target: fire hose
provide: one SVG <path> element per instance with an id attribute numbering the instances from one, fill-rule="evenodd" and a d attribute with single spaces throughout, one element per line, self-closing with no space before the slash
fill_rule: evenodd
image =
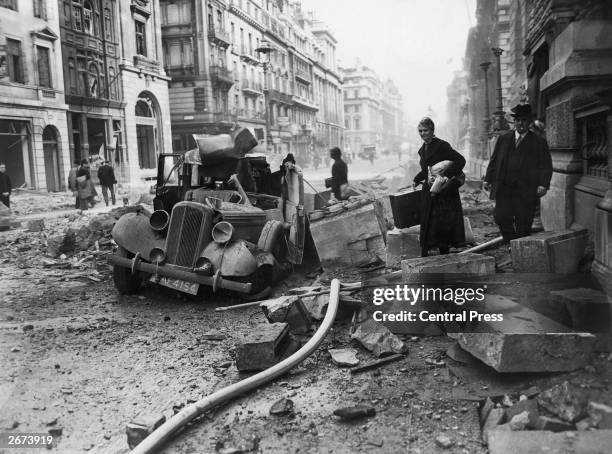
<path id="1" fill-rule="evenodd" d="M 340 280 L 334 279 L 331 284 L 329 303 L 325 316 L 319 328 L 308 342 L 296 352 L 281 362 L 259 373 L 227 387 L 217 391 L 212 394 L 185 408 L 163 424 L 153 432 L 131 451 L 132 454 L 143 454 L 155 452 L 178 431 L 187 424 L 207 411 L 223 403 L 228 400 L 241 395 L 266 383 L 284 374 L 315 352 L 326 336 L 334 322 L 339 303 Z"/>

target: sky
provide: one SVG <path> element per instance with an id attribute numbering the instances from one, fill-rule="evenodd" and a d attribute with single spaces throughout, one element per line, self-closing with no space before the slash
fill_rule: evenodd
<path id="1" fill-rule="evenodd" d="M 446 90 L 456 71 L 461 69 L 469 28 L 475 24 L 475 0 L 302 0 L 303 11 L 314 11 L 315 18 L 327 23 L 338 41 L 337 57 L 342 65 L 352 66 L 358 57 L 364 65 L 374 69 L 381 78 L 392 78 L 404 98 L 406 120 L 417 120 L 426 115 L 429 105 L 433 109 L 433 120 L 442 124 L 446 119 Z"/>

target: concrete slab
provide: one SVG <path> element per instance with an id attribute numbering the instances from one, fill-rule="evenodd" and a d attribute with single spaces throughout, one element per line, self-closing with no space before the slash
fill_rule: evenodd
<path id="1" fill-rule="evenodd" d="M 508 431 L 494 430 L 489 433 L 488 440 L 489 454 L 549 454 L 553 453 L 564 454 L 574 453 L 585 454 L 602 454 L 609 453 L 612 445 L 612 430 L 603 430 L 579 432 L 569 432 L 557 433 L 546 431 Z"/>
<path id="2" fill-rule="evenodd" d="M 251 332 L 241 341 L 236 344 L 236 366 L 239 371 L 262 370 L 268 368 L 277 363 L 286 355 L 297 349 L 297 345 L 289 333 L 289 325 L 286 323 L 274 323 L 270 324 L 261 324 L 253 328 Z"/>
<path id="3" fill-rule="evenodd" d="M 456 333 L 456 337 L 462 348 L 499 372 L 543 372 L 570 371 L 583 367 L 589 363 L 596 343 L 596 338 L 592 334 L 576 332 L 536 312 L 500 295 L 486 295 L 485 304 L 486 312 L 501 315 L 504 321 L 487 322 L 480 321 L 473 333 Z"/>
<path id="4" fill-rule="evenodd" d="M 548 232 L 543 232 L 510 241 L 514 272 L 537 273 L 555 273 L 568 274 L 577 272 L 579 263 L 582 258 L 588 242 L 588 229 L 583 229 Z"/>
<path id="5" fill-rule="evenodd" d="M 310 229 L 321 264 L 325 271 L 331 269 L 338 265 L 355 265 L 377 259 L 383 259 L 385 255 L 385 246 L 383 232 L 377 214 L 377 210 L 372 202 L 361 207 L 323 218 L 310 223 Z"/>
<path id="6" fill-rule="evenodd" d="M 402 261 L 402 272 L 404 280 L 408 280 L 414 273 L 453 273 L 476 274 L 495 274 L 495 258 L 481 254 L 469 253 L 464 254 L 452 254 L 410 259 Z"/>

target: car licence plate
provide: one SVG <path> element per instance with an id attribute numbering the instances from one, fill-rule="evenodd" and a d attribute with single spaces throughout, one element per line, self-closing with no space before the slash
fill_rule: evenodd
<path id="1" fill-rule="evenodd" d="M 194 295 L 198 295 L 197 294 L 199 287 L 199 283 L 193 283 L 181 280 L 170 278 L 163 276 L 159 278 L 159 281 L 156 281 L 155 276 L 152 276 L 150 280 L 157 283 L 167 287 L 187 293 Z"/>

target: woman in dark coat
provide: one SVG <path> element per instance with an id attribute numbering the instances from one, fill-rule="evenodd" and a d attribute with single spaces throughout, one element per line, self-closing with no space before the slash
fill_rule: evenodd
<path id="1" fill-rule="evenodd" d="M 448 254 L 451 246 L 457 246 L 465 242 L 465 235 L 461 202 L 457 185 L 449 185 L 439 193 L 435 194 L 429 192 L 433 181 L 431 177 L 431 167 L 443 161 L 452 161 L 442 172 L 442 176 L 449 178 L 455 177 L 460 175 L 465 164 L 465 158 L 452 148 L 449 143 L 434 136 L 435 125 L 430 118 L 423 118 L 418 125 L 418 131 L 424 143 L 418 152 L 421 170 L 414 178 L 414 185 L 423 184 L 421 209 L 420 242 L 423 257 L 427 256 L 430 249 L 435 248 L 439 249 L 440 254 Z"/>

